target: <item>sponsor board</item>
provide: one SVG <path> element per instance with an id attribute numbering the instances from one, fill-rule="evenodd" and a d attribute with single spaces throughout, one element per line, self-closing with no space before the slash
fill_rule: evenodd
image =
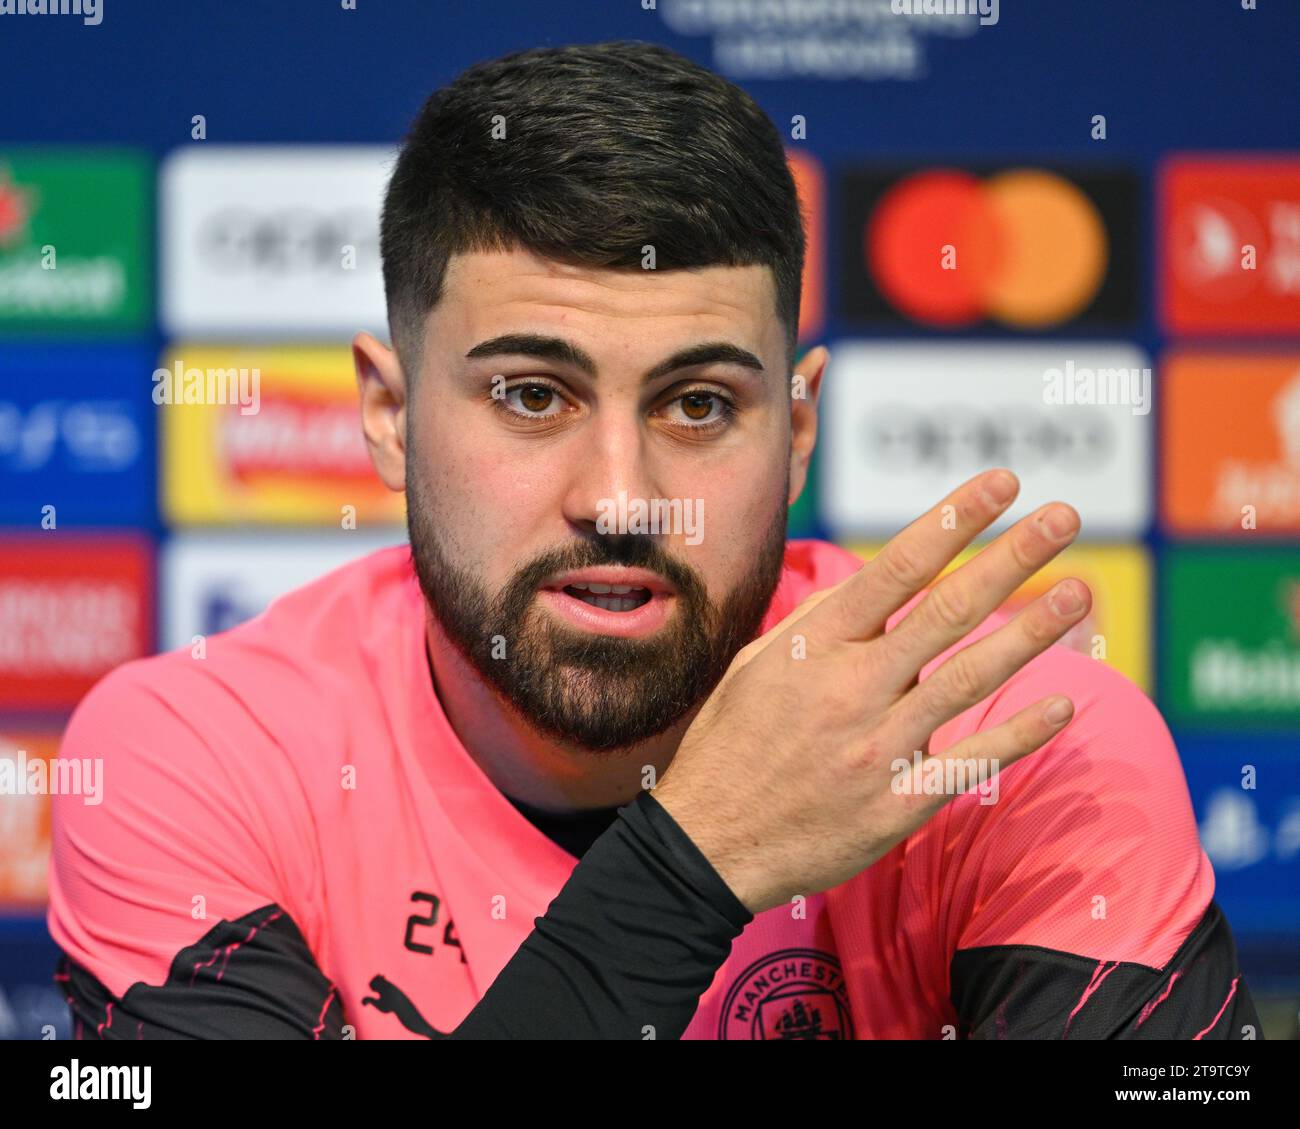
<path id="1" fill-rule="evenodd" d="M 1273 354 L 1234 352 L 1178 351 L 1167 357 L 1161 369 L 1162 408 L 1162 521 L 1172 533 L 1187 535 L 1300 535 L 1300 352 Z"/>
<path id="2" fill-rule="evenodd" d="M 1294 972 L 1294 954 L 1300 951 L 1300 901 L 1284 892 L 1300 890 L 1300 760 L 1293 737 L 1275 740 L 1193 736 L 1179 732 L 1176 737 L 1198 823 L 1201 843 L 1215 870 L 1215 895 L 1239 938 L 1255 934 L 1289 937 L 1290 971 Z"/>
<path id="3" fill-rule="evenodd" d="M 846 169 L 840 181 L 841 304 L 844 317 L 851 322 L 888 327 L 969 328 L 990 324 L 1034 332 L 1064 326 L 1128 326 L 1138 319 L 1138 180 L 1131 172 L 1019 166 L 911 165 Z"/>
<path id="4" fill-rule="evenodd" d="M 160 399 L 170 380 L 171 402 L 159 406 L 163 513 L 176 525 L 224 525 L 244 522 L 343 526 L 350 520 L 359 528 L 402 521 L 405 494 L 389 491 L 374 472 L 363 438 L 351 352 L 347 346 L 279 347 L 177 345 L 165 355 L 156 374 Z M 202 394 L 202 381 L 185 384 L 186 391 L 199 390 L 191 403 L 176 395 L 178 374 L 238 374 L 238 379 L 212 381 L 207 387 L 233 392 L 223 403 Z M 232 394 L 236 390 L 255 393 L 240 400 Z"/>
<path id="5" fill-rule="evenodd" d="M 154 410 L 148 394 L 152 359 L 143 350 L 107 349 L 38 349 L 11 347 L 0 352 L 0 523 L 37 529 L 51 520 L 62 525 L 149 523 L 154 510 Z"/>
<path id="6" fill-rule="evenodd" d="M 48 895 L 47 874 L 51 844 L 50 803 L 49 793 L 26 785 L 35 774 L 29 767 L 39 761 L 44 767 L 41 771 L 48 777 L 50 764 L 57 752 L 60 737 L 53 733 L 0 728 L 0 759 L 12 767 L 0 764 L 0 909 L 40 909 Z"/>
<path id="7" fill-rule="evenodd" d="M 344 564 L 386 546 L 406 541 L 398 530 L 387 536 L 341 530 L 263 535 L 219 534 L 181 534 L 170 539 L 161 552 L 160 573 L 162 596 L 162 649 L 192 647 L 196 636 L 208 636 L 227 630 L 257 615 L 275 599 Z"/>
<path id="8" fill-rule="evenodd" d="M 892 535 L 938 502 L 964 480 L 985 469 L 1003 465 L 1021 476 L 1021 496 L 994 528 L 1001 529 L 1039 505 L 1057 499 L 1071 503 L 1082 515 L 1082 539 L 1123 539 L 1141 534 L 1150 522 L 1152 399 L 1155 393 L 1148 360 L 1139 348 L 1125 343 L 1085 342 L 994 344 L 869 343 L 850 341 L 834 344 L 822 391 L 819 496 L 822 519 L 837 538 Z M 1090 375 L 1092 394 L 1077 396 L 1076 384 Z"/>
<path id="9" fill-rule="evenodd" d="M 1300 723 L 1300 547 L 1257 546 L 1249 547 L 1169 547 L 1160 562 L 1163 636 L 1160 704 L 1173 724 L 1243 730 L 1295 729 Z"/>
<path id="10" fill-rule="evenodd" d="M 120 151 L 65 149 L 0 151 L 0 333 L 44 333 L 53 331 L 120 334 L 143 330 L 149 320 L 151 247 L 150 166 L 145 157 Z"/>
<path id="11" fill-rule="evenodd" d="M 52 531 L 42 535 L 0 538 L 0 709 L 15 711 L 70 711 L 97 680 L 119 664 L 151 653 L 153 635 L 152 578 L 152 548 L 145 538 L 124 534 L 80 535 Z"/>
<path id="12" fill-rule="evenodd" d="M 787 539 L 804 538 L 817 536 L 816 500 L 818 491 L 818 465 L 819 459 L 816 449 L 814 449 L 803 489 L 788 510 Z"/>
<path id="13" fill-rule="evenodd" d="M 342 336 L 363 328 L 386 334 L 386 311 L 378 246 L 380 208 L 394 152 L 382 147 L 320 146 L 287 147 L 261 146 L 203 146 L 179 149 L 166 159 L 160 172 L 160 235 L 162 242 L 161 319 L 172 336 L 240 334 L 272 335 L 319 334 Z"/>
<path id="14" fill-rule="evenodd" d="M 824 323 L 825 305 L 825 269 L 826 239 L 824 175 L 820 163 L 810 154 L 793 150 L 786 150 L 787 161 L 795 182 L 805 223 L 806 252 L 802 280 L 798 339 L 802 341 L 813 338 L 821 332 Z"/>
<path id="15" fill-rule="evenodd" d="M 1204 156 L 1182 155 L 1167 160 L 1160 171 L 1157 193 L 1159 218 L 1158 280 L 1161 317 L 1165 330 L 1173 334 L 1295 334 L 1300 331 L 1300 156 L 1262 157 L 1216 154 Z"/>
<path id="16" fill-rule="evenodd" d="M 1140 545 L 1098 545 L 1074 543 L 1018 588 L 1001 608 L 1012 616 L 1066 578 L 1077 578 L 1087 584 L 1093 595 L 1093 605 L 1088 615 L 1062 638 L 1061 644 L 1108 664 L 1149 694 L 1153 688 L 1150 647 L 1152 628 L 1152 573 L 1149 555 Z M 846 548 L 868 561 L 884 548 L 883 542 L 845 544 Z M 984 546 L 978 544 L 964 550 L 943 571 L 944 576 L 968 561 Z"/>

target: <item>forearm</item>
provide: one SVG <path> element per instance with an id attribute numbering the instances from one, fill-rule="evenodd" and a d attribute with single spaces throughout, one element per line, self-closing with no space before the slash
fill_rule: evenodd
<path id="1" fill-rule="evenodd" d="M 474 1009 L 449 1037 L 459 1039 L 634 1039 L 679 1037 L 691 1020 L 701 996 L 728 955 L 733 941 L 752 917 L 681 829 L 649 793 L 642 793 L 592 846 L 532 932 Z"/>

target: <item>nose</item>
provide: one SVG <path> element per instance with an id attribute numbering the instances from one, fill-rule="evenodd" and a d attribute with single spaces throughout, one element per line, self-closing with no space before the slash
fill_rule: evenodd
<path id="1" fill-rule="evenodd" d="M 569 461 L 562 505 L 565 519 L 575 531 L 585 536 L 625 532 L 609 524 L 619 511 L 620 495 L 626 500 L 654 498 L 654 475 L 646 434 L 635 414 L 627 411 L 617 413 L 609 408 L 602 408 L 593 414 L 584 426 L 574 458 Z"/>

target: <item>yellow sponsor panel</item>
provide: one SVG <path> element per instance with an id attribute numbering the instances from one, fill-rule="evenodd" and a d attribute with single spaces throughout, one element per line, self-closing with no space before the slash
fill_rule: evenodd
<path id="1" fill-rule="evenodd" d="M 387 489 L 373 470 L 362 434 L 357 390 L 349 346 L 188 346 L 180 343 L 166 353 L 154 375 L 153 397 L 160 413 L 161 493 L 164 514 L 173 525 L 260 523 L 322 525 L 355 522 L 356 528 L 404 522 L 404 495 Z"/>
<path id="2" fill-rule="evenodd" d="M 1062 642 L 1081 652 L 1106 661 L 1145 691 L 1151 693 L 1151 665 L 1150 642 L 1152 629 L 1151 566 L 1148 553 L 1141 545 L 1077 544 L 1066 550 L 1022 585 L 1002 607 L 1012 614 L 1065 578 L 1074 576 L 1088 585 L 1093 594 L 1093 606 L 1088 616 L 1067 634 Z M 843 546 L 868 561 L 882 549 L 885 543 L 857 542 Z M 967 562 L 982 545 L 962 551 L 943 574 Z"/>

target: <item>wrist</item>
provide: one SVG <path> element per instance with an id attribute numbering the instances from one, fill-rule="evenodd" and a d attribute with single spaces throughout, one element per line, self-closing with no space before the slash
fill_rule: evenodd
<path id="1" fill-rule="evenodd" d="M 740 904 L 752 915 L 767 907 L 762 873 L 755 871 L 751 861 L 758 854 L 748 845 L 730 841 L 727 834 L 728 820 L 712 818 L 701 812 L 676 790 L 665 787 L 666 781 L 647 793 L 652 797 Z"/>

